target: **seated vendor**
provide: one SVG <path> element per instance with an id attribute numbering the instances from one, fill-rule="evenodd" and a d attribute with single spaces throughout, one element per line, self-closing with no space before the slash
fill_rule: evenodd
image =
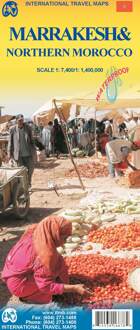
<path id="1" fill-rule="evenodd" d="M 63 294 L 65 292 L 75 292 L 81 295 L 88 293 L 83 284 L 69 284 L 68 272 L 63 257 L 57 252 L 57 247 L 62 246 L 67 238 L 72 234 L 72 226 L 70 222 L 61 217 L 54 216 L 50 217 L 46 218 L 39 223 L 31 226 L 28 229 L 10 251 L 6 259 L 5 265 L 2 274 L 2 278 L 6 283 L 9 290 L 12 294 L 20 298 L 26 302 L 43 304 L 50 303 L 53 295 Z"/>
<path id="2" fill-rule="evenodd" d="M 122 175 L 122 172 L 116 168 L 115 167 L 116 164 L 120 164 L 124 161 L 127 161 L 127 158 L 130 152 L 132 152 L 132 150 L 137 150 L 137 146 L 133 143 L 127 140 L 123 139 L 115 139 L 111 141 L 109 141 L 106 145 L 105 149 L 106 151 L 106 155 L 108 160 L 109 166 L 109 173 L 111 177 L 115 177 L 115 171 L 118 175 Z M 129 163 L 128 165 L 130 165 Z"/>

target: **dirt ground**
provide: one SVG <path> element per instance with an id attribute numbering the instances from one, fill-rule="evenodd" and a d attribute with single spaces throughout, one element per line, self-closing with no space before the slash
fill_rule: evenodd
<path id="1" fill-rule="evenodd" d="M 17 220 L 10 210 L 4 214 L 0 214 L 0 271 L 2 270 L 4 262 L 8 252 L 29 225 L 33 223 L 37 223 L 45 217 L 52 214 L 59 214 L 64 209 L 78 207 L 81 199 L 89 192 L 95 191 L 95 193 L 106 194 L 107 196 L 115 193 L 114 198 L 118 195 L 120 198 L 130 194 L 131 190 L 124 187 L 120 188 L 115 181 L 107 177 L 101 177 L 93 179 L 82 179 L 85 187 L 85 191 L 82 191 L 78 178 L 68 178 L 65 174 L 72 166 L 70 159 L 66 158 L 56 159 L 50 158 L 45 161 L 37 165 L 39 166 L 34 170 L 32 189 L 30 196 L 31 200 L 29 214 L 24 220 Z M 3 306 L 9 303 L 18 303 L 18 300 L 11 296 L 4 283 L 0 280 L 0 306 Z M 83 159 L 76 159 L 77 164 L 94 160 L 91 158 L 85 158 Z M 57 187 L 56 191 L 52 188 L 48 188 L 53 184 Z M 133 190 L 134 195 L 138 195 L 138 190 Z"/>

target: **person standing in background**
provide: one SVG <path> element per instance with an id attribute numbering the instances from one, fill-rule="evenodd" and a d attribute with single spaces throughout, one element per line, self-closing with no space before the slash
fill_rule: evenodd
<path id="1" fill-rule="evenodd" d="M 119 129 L 118 124 L 115 118 L 114 120 L 113 118 L 112 123 L 112 137 L 115 138 L 113 137 L 118 138 L 119 138 Z"/>
<path id="2" fill-rule="evenodd" d="M 53 122 L 51 121 L 49 121 L 47 126 L 44 127 L 42 133 L 42 142 L 45 148 L 46 156 L 48 157 L 52 151 L 51 135 L 52 134 Z"/>
<path id="3" fill-rule="evenodd" d="M 61 125 L 59 124 L 57 118 L 56 120 L 55 118 L 54 123 L 52 130 L 52 135 L 51 140 L 53 147 L 53 152 L 57 154 L 57 158 L 59 155 L 59 154 L 63 153 L 67 153 L 68 152 L 67 150 L 67 146 L 66 144 L 64 135 Z"/>
<path id="4" fill-rule="evenodd" d="M 44 127 L 43 123 L 40 123 L 39 127 L 40 137 L 42 137 L 42 132 Z"/>
<path id="5" fill-rule="evenodd" d="M 110 141 L 112 138 L 112 133 L 113 135 L 112 128 L 112 120 L 109 121 L 108 119 L 105 123 L 105 134 L 107 134 L 109 138 Z"/>
<path id="6" fill-rule="evenodd" d="M 32 132 L 31 128 L 28 124 L 24 123 L 24 118 L 22 114 L 18 114 L 16 118 L 16 125 L 11 128 L 8 146 L 8 151 L 9 159 L 14 159 L 17 164 L 17 166 L 25 166 L 28 170 L 29 185 L 31 185 L 31 180 L 35 164 L 35 160 L 36 152 L 32 136 Z"/>

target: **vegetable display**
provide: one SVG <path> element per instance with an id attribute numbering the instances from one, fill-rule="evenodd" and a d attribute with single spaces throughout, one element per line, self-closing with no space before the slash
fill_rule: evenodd
<path id="1" fill-rule="evenodd" d="M 61 298 L 61 302 L 71 305 L 71 304 L 78 305 L 92 303 L 97 303 L 106 301 L 106 300 L 114 302 L 140 302 L 140 293 L 135 292 L 129 285 L 128 280 L 128 274 L 136 267 L 140 266 L 140 262 L 136 259 L 132 259 L 128 260 L 118 258 L 114 259 L 111 257 L 107 257 L 99 255 L 80 255 L 73 257 L 66 257 L 65 260 L 69 270 L 70 282 L 73 283 L 84 283 L 91 293 L 86 296 L 82 297 L 76 294 L 64 294 Z"/>
<path id="2" fill-rule="evenodd" d="M 135 250 L 140 250 L 140 221 L 135 221 L 128 223 L 115 224 L 107 226 L 102 226 L 104 223 L 116 220 L 117 215 L 114 213 L 122 213 L 131 214 L 139 213 L 139 204 L 140 200 L 138 197 L 134 199 L 110 201 L 108 200 L 94 200 L 94 203 L 88 207 L 87 206 L 83 209 L 65 210 L 62 215 L 68 220 L 72 222 L 72 226 L 73 232 L 72 236 L 68 238 L 66 243 L 63 248 L 62 254 L 64 255 L 66 263 L 68 267 L 70 279 L 70 283 L 74 284 L 81 283 L 87 287 L 90 293 L 87 293 L 87 295 L 81 296 L 75 293 L 71 293 L 65 294 L 58 298 L 65 305 L 86 305 L 91 308 L 103 308 L 105 306 L 110 309 L 113 303 L 140 302 L 140 289 L 136 289 L 140 280 L 139 276 L 140 272 L 140 261 Z M 134 254 L 133 258 L 114 257 L 112 252 L 123 251 L 121 250 L 128 251 L 133 250 Z M 103 249 L 111 249 L 112 256 L 108 256 L 102 255 L 102 251 L 96 250 L 96 248 L 92 254 L 91 252 L 94 248 L 92 243 L 101 244 Z M 137 274 L 132 275 L 135 268 L 137 269 Z"/>
<path id="3" fill-rule="evenodd" d="M 139 249 L 140 251 L 140 223 L 138 222 L 131 222 L 133 223 L 125 224 L 119 224 L 114 226 L 110 226 L 106 228 L 101 228 L 90 232 L 88 236 L 89 241 L 103 244 L 103 248 L 110 248 L 115 252 L 120 250 L 124 250 Z"/>
<path id="4" fill-rule="evenodd" d="M 91 208 L 94 212 L 98 214 L 102 214 L 107 213 L 109 216 L 109 213 L 116 213 L 135 214 L 140 214 L 140 199 L 139 197 L 131 199 L 111 200 L 108 199 L 108 200 L 99 199 L 95 200 L 95 196 L 91 194 L 81 200 L 81 203 L 84 207 L 85 205 Z"/>
<path id="5" fill-rule="evenodd" d="M 64 245 L 62 250 L 62 248 L 58 248 L 58 252 L 62 254 L 69 255 L 74 250 L 82 243 L 84 243 L 87 239 L 88 232 L 92 229 L 91 228 L 95 230 L 96 229 L 98 228 L 101 222 L 100 223 L 99 219 L 95 219 L 93 215 L 87 211 L 84 211 L 80 209 L 71 210 L 73 209 L 69 210 L 66 210 L 60 215 L 63 216 L 63 217 L 71 222 L 72 222 L 72 236 L 68 238 L 66 243 Z"/>
<path id="6" fill-rule="evenodd" d="M 72 152 L 73 157 L 84 157 L 85 155 L 85 154 L 84 150 L 80 150 L 79 148 L 73 148 L 71 152 Z"/>
<path id="7" fill-rule="evenodd" d="M 99 163 L 100 162 L 96 162 L 92 161 L 94 162 L 90 162 L 79 165 L 77 165 L 80 175 L 83 177 L 89 178 L 102 177 L 108 176 L 108 169 L 107 164 Z M 74 169 L 70 169 L 66 174 L 66 176 L 71 177 L 75 177 L 76 175 L 76 173 Z"/>

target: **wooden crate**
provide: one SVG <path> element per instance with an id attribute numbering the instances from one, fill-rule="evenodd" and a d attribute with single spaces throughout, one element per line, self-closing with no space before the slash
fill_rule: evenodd
<path id="1" fill-rule="evenodd" d="M 130 172 L 128 176 L 129 186 L 132 187 L 140 188 L 140 170 L 138 170 L 136 171 Z"/>
<path id="2" fill-rule="evenodd" d="M 128 173 L 123 177 L 118 178 L 117 183 L 118 181 L 118 184 L 126 186 L 130 188 L 140 188 L 140 170 L 136 170 L 138 171 L 132 171 Z"/>
<path id="3" fill-rule="evenodd" d="M 3 194 L 3 209 L 5 209 L 10 205 L 11 201 L 11 185 L 9 181 L 8 183 L 4 185 Z"/>

